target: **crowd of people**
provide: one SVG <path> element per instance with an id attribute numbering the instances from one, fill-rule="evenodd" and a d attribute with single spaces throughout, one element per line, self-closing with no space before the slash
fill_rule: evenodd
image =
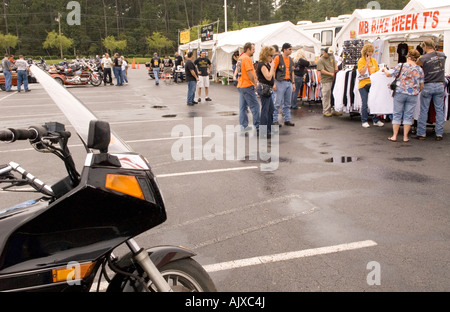
<path id="1" fill-rule="evenodd" d="M 116 86 L 123 86 L 124 84 L 128 84 L 127 72 L 129 63 L 125 57 L 121 56 L 117 53 L 115 53 L 112 59 L 108 53 L 105 53 L 100 60 L 101 68 L 103 72 L 103 82 L 106 87 L 107 84 L 114 85 L 112 75 L 113 73 L 116 80 Z"/>

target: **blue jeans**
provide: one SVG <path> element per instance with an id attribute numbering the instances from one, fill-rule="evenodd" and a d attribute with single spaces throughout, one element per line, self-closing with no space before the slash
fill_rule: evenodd
<path id="1" fill-rule="evenodd" d="M 187 101 L 188 104 L 194 102 L 195 94 L 196 89 L 197 81 L 193 80 L 195 81 L 188 81 L 187 84 L 188 86 Z"/>
<path id="2" fill-rule="evenodd" d="M 368 94 L 369 94 L 365 88 L 360 88 L 359 90 L 361 97 L 362 101 L 361 114 L 361 119 L 362 123 L 368 122 L 368 115 L 369 117 L 368 108 Z M 375 114 L 372 118 L 373 122 L 375 123 L 379 121 L 381 119 L 377 116 Z"/>
<path id="3" fill-rule="evenodd" d="M 417 95 L 411 95 L 400 93 L 396 93 L 394 97 L 393 115 L 392 124 L 400 125 L 403 121 L 403 125 L 413 125 L 413 116 L 415 108 L 418 102 Z"/>
<path id="4" fill-rule="evenodd" d="M 273 92 L 276 94 L 275 99 L 273 119 L 274 122 L 278 122 L 278 115 L 280 107 L 281 105 L 282 109 L 282 113 L 284 117 L 284 122 L 290 121 L 290 113 L 291 99 L 293 90 L 292 86 L 292 82 L 288 81 L 284 81 L 280 82 L 279 81 L 275 81 L 276 86 L 276 90 Z"/>
<path id="5" fill-rule="evenodd" d="M 128 82 L 128 80 L 126 74 L 126 70 L 123 69 L 121 73 L 122 75 L 123 82 L 129 83 Z"/>
<path id="6" fill-rule="evenodd" d="M 25 91 L 28 91 L 28 78 L 27 71 L 25 70 L 18 70 L 17 73 L 17 89 L 20 93 L 21 89 L 21 85 L 23 81 Z"/>
<path id="7" fill-rule="evenodd" d="M 436 136 L 441 136 L 443 135 L 445 119 L 444 112 L 444 106 L 445 88 L 443 83 L 426 83 L 420 95 L 420 113 L 417 126 L 417 136 L 426 136 L 426 123 L 428 119 L 428 113 L 431 99 L 433 99 L 436 116 L 436 125 L 435 130 Z"/>
<path id="8" fill-rule="evenodd" d="M 3 73 L 5 78 L 5 91 L 10 91 L 11 89 L 11 85 L 12 81 L 11 72 L 7 70 L 5 71 L 4 69 Z"/>
<path id="9" fill-rule="evenodd" d="M 116 81 L 116 85 L 121 86 L 119 85 L 123 85 L 122 72 L 121 68 L 117 67 L 113 67 L 114 76 L 115 76 L 117 83 Z"/>
<path id="10" fill-rule="evenodd" d="M 274 106 L 272 96 L 268 97 L 262 96 L 262 86 L 263 85 L 259 84 L 257 90 L 258 93 L 261 100 L 261 111 L 260 122 L 260 126 L 262 126 L 266 125 L 267 127 L 267 134 L 271 134 L 271 126 L 273 122 L 273 118 Z"/>
<path id="11" fill-rule="evenodd" d="M 253 119 L 253 124 L 256 130 L 260 129 L 259 128 L 260 122 L 260 109 L 258 100 L 255 91 L 255 86 L 244 88 L 238 88 L 240 94 L 239 103 L 239 122 L 242 130 L 246 128 L 248 125 L 247 107 L 249 107 L 251 111 Z"/>
<path id="12" fill-rule="evenodd" d="M 178 72 L 174 71 L 174 82 L 177 83 L 178 75 L 180 80 L 182 83 L 183 81 L 183 74 L 182 72 Z"/>
<path id="13" fill-rule="evenodd" d="M 153 67 L 153 71 L 155 79 L 155 83 L 158 84 L 159 84 L 160 69 L 159 67 L 155 67 L 154 69 Z"/>
<path id="14" fill-rule="evenodd" d="M 292 95 L 291 102 L 291 108 L 298 108 L 297 101 L 298 95 L 302 87 L 303 83 L 303 77 L 299 77 L 295 76 L 295 92 L 294 90 Z"/>

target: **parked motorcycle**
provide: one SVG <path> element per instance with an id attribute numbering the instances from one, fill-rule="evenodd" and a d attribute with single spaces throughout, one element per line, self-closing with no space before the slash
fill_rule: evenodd
<path id="1" fill-rule="evenodd" d="M 86 292 L 95 287 L 94 281 L 97 274 L 97 291 L 103 277 L 109 283 L 106 292 L 216 291 L 214 283 L 200 264 L 193 259 L 194 253 L 182 247 L 160 246 L 146 249 L 139 246 L 134 237 L 164 222 L 166 218 L 164 201 L 154 175 L 146 159 L 135 152 L 112 131 L 107 122 L 98 120 L 91 111 L 68 91 L 60 86 L 36 65 L 32 65 L 31 70 L 40 83 L 67 117 L 85 146 L 87 154 L 81 174 L 77 169 L 68 147 L 68 141 L 72 134 L 66 130 L 65 125 L 57 122 L 50 122 L 40 126 L 32 126 L 27 129 L 8 129 L 0 131 L 0 141 L 12 143 L 18 140 L 28 140 L 37 152 L 52 153 L 62 160 L 68 174 L 53 185 L 46 184 L 13 161 L 0 167 L 0 185 L 3 191 L 12 191 L 25 185 L 41 195 L 37 198 L 0 211 L 0 291 L 69 291 Z M 131 252 L 120 257 L 113 253 L 116 248 L 126 245 Z"/>
<path id="2" fill-rule="evenodd" d="M 63 64 L 59 64 L 54 66 L 49 69 L 49 73 L 59 84 L 64 85 L 85 85 L 90 84 L 94 86 L 100 86 L 102 82 L 101 75 L 91 66 L 85 62 L 76 62 L 71 64 L 64 62 Z"/>

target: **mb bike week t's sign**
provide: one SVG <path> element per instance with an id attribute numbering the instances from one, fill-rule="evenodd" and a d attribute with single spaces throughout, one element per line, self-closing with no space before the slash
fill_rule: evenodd
<path id="1" fill-rule="evenodd" d="M 444 30 L 450 30 L 450 7 L 444 7 L 435 9 L 422 11 L 416 11 L 404 12 L 394 15 L 362 20 L 359 23 L 358 36 L 367 36 L 402 33 L 433 32 Z"/>

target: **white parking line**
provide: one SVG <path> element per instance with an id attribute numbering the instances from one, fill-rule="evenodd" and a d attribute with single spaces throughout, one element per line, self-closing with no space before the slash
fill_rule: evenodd
<path id="1" fill-rule="evenodd" d="M 250 166 L 248 167 L 238 167 L 221 169 L 205 170 L 200 171 L 180 172 L 181 173 L 164 174 L 156 175 L 157 178 L 172 177 L 177 176 L 194 175 L 199 174 L 214 173 L 232 171 L 246 170 L 255 169 L 259 169 L 259 167 L 255 166 Z"/>
<path id="2" fill-rule="evenodd" d="M 319 255 L 322 255 L 365 248 L 377 246 L 377 243 L 371 240 L 365 240 L 367 241 L 362 241 L 337 245 L 304 250 L 298 251 L 275 254 L 243 259 L 202 266 L 208 273 L 240 268 L 244 267 L 290 260 Z"/>
<path id="3" fill-rule="evenodd" d="M 1 98 L 0 97 L 0 101 L 1 101 L 15 94 L 16 93 L 18 92 L 12 92 L 12 93 Z"/>

